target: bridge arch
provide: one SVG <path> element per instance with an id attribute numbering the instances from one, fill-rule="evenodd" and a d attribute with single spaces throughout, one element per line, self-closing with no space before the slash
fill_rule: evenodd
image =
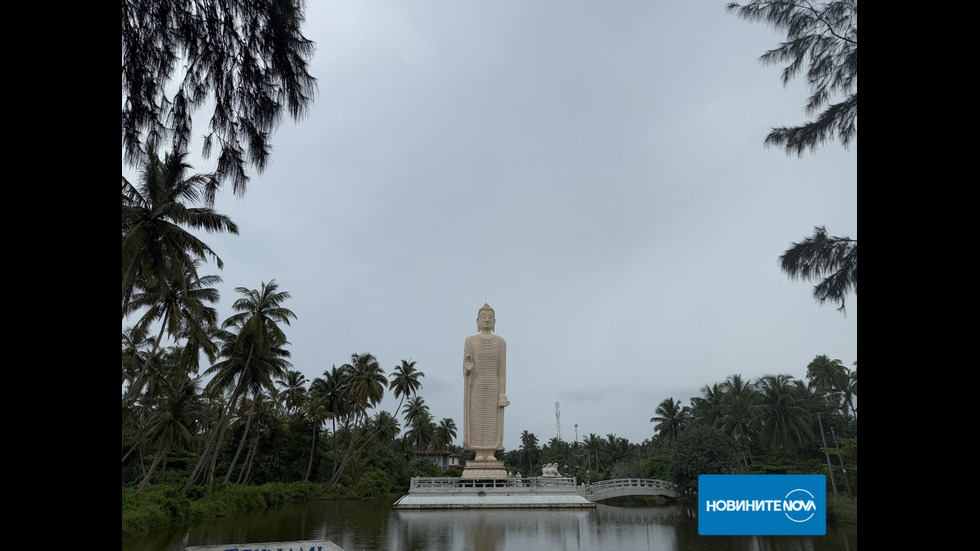
<path id="1" fill-rule="evenodd" d="M 584 489 L 586 498 L 594 502 L 616 497 L 629 496 L 662 496 L 676 498 L 679 494 L 674 484 L 668 481 L 653 479 L 628 478 L 600 481 L 586 485 Z"/>

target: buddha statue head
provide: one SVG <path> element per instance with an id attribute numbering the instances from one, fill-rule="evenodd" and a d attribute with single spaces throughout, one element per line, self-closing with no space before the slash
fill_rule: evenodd
<path id="1" fill-rule="evenodd" d="M 477 328 L 479 332 L 485 327 L 489 327 L 490 331 L 493 332 L 495 328 L 495 314 L 493 309 L 486 303 L 478 310 L 477 324 Z"/>

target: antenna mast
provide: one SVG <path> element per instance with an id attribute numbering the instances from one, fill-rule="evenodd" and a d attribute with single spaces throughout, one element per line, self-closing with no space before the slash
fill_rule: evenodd
<path id="1" fill-rule="evenodd" d="M 556 416 L 557 436 L 557 440 L 560 441 L 562 440 L 561 432 L 560 417 L 560 406 L 558 401 L 555 405 L 556 409 Z"/>

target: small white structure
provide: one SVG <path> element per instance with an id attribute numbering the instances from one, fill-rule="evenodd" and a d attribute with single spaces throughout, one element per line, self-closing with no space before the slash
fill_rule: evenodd
<path id="1" fill-rule="evenodd" d="M 460 467 L 460 456 L 450 451 L 444 451 L 427 450 L 415 452 L 415 460 L 425 460 L 434 463 L 444 471 L 452 467 Z"/>
<path id="2" fill-rule="evenodd" d="M 550 463 L 544 465 L 542 469 L 542 478 L 557 478 L 562 477 L 558 470 L 558 463 Z"/>

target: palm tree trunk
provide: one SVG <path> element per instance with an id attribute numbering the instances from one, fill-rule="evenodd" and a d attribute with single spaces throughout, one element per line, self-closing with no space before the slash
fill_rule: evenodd
<path id="1" fill-rule="evenodd" d="M 234 409 L 240 393 L 242 382 L 240 380 L 228 404 L 227 408 L 222 414 L 218 424 L 211 432 L 209 437 L 194 469 L 183 489 L 184 494 L 200 479 L 204 472 L 204 466 L 210 462 L 211 466 L 207 482 L 213 481 L 213 476 L 214 466 L 223 438 L 225 426 L 226 427 Z"/>
<path id="2" fill-rule="evenodd" d="M 260 439 L 260 435 L 256 434 L 246 458 L 242 473 L 239 478 L 238 484 L 246 484 L 250 478 L 255 457 L 257 453 L 257 447 Z"/>
<path id="3" fill-rule="evenodd" d="M 364 442 L 360 446 L 355 449 L 355 445 L 357 440 L 360 424 L 357 420 L 355 422 L 354 430 L 349 431 L 351 439 L 343 458 L 338 466 L 335 458 L 333 473 L 330 480 L 326 484 L 327 489 L 333 484 L 338 481 L 347 465 L 353 457 L 360 453 L 378 432 L 372 433 L 367 435 Z M 364 417 L 365 425 L 367 422 L 366 413 Z"/>
<path id="4" fill-rule="evenodd" d="M 835 502 L 837 499 L 837 489 L 833 474 L 833 471 L 830 458 L 823 427 L 822 424 L 821 415 L 818 411 L 818 423 L 820 428 L 823 445 L 825 452 L 828 469 L 830 475 L 834 496 Z"/>
<path id="5" fill-rule="evenodd" d="M 844 477 L 845 484 L 847 488 L 849 498 L 853 498 L 853 493 L 850 486 L 845 465 L 844 464 L 843 457 L 840 451 L 839 444 L 837 440 L 836 434 L 833 426 L 831 426 L 831 430 L 832 436 L 834 440 L 837 453 L 842 469 L 842 473 Z"/>
<path id="6" fill-rule="evenodd" d="M 247 418 L 244 430 L 240 443 L 230 464 L 225 479 L 230 480 L 233 469 L 244 446 L 249 432 L 251 423 L 255 410 L 256 399 L 253 398 Z"/>
<path id="7" fill-rule="evenodd" d="M 138 491 L 142 492 L 149 484 L 150 479 L 157 466 L 166 458 L 167 454 L 166 447 L 162 440 L 160 446 L 149 469 L 138 487 Z"/>
<path id="8" fill-rule="evenodd" d="M 214 479 L 214 472 L 216 468 L 217 460 L 231 416 L 237 408 L 237 402 L 240 397 L 247 393 L 247 387 L 245 379 L 245 373 L 248 373 L 252 356 L 254 351 L 254 343 L 250 348 L 243 368 L 237 384 L 225 418 L 220 428 L 216 445 L 212 451 L 212 455 L 210 468 L 207 474 L 206 483 L 211 484 Z"/>
<path id="9" fill-rule="evenodd" d="M 305 474 L 303 478 L 303 482 L 307 482 L 311 473 L 312 469 L 314 454 L 317 433 L 318 431 L 316 423 L 314 423 L 312 439 L 310 455 L 309 454 L 308 466 Z"/>

